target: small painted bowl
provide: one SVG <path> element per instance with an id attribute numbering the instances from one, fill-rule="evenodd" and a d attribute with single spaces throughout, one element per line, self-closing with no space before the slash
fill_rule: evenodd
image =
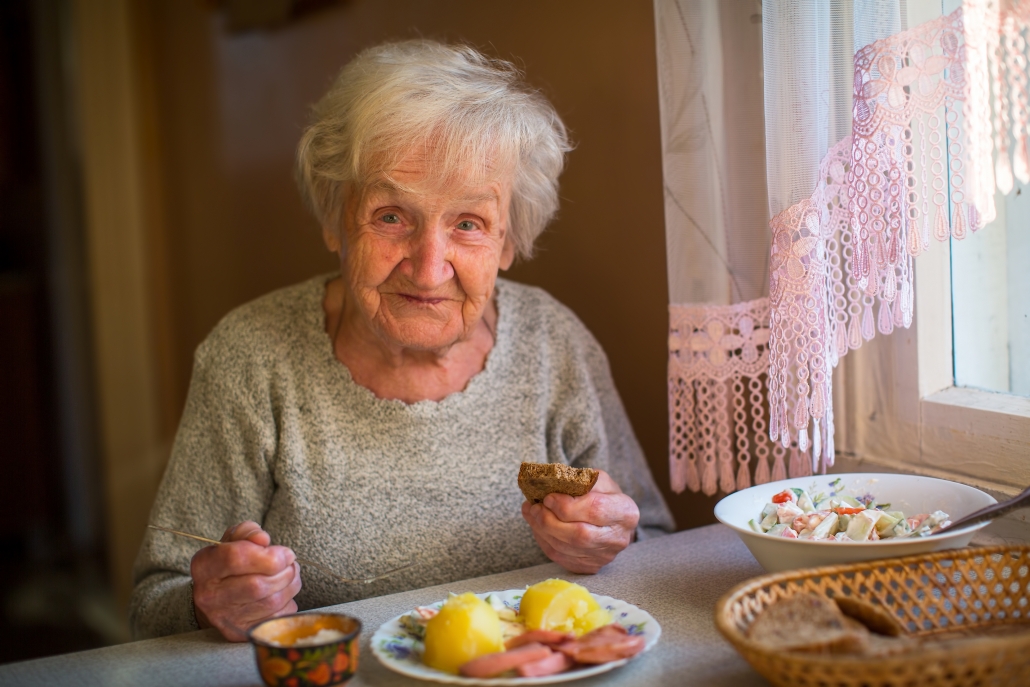
<path id="1" fill-rule="evenodd" d="M 274 618 L 258 624 L 249 631 L 248 636 L 255 649 L 258 670 L 267 687 L 301 687 L 343 685 L 357 672 L 361 624 L 359 620 L 345 615 L 326 613 L 303 613 Z"/>

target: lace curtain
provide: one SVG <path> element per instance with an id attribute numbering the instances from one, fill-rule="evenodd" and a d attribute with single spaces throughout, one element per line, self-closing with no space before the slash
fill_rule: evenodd
<path id="1" fill-rule="evenodd" d="M 950 13 L 908 29 L 904 22 L 916 0 L 769 0 L 764 1 L 656 0 L 670 289 L 670 466 L 673 488 L 714 493 L 825 469 L 834 463 L 832 372 L 842 357 L 874 337 L 911 324 L 913 313 L 913 260 L 935 239 L 962 238 L 995 219 L 994 188 L 1010 192 L 1014 177 L 1030 181 L 1027 48 L 1030 0 L 967 0 Z M 749 31 L 761 25 L 761 61 L 752 55 Z M 755 117 L 764 118 L 764 148 L 754 145 Z M 765 75 L 760 89 L 748 89 L 747 70 Z M 755 206 L 767 202 L 767 213 L 759 218 Z"/>
<path id="2" fill-rule="evenodd" d="M 669 379 L 673 489 L 731 490 L 749 484 L 752 458 L 766 469 L 758 476 L 768 478 L 771 457 L 782 467 L 785 452 L 773 448 L 764 426 L 766 412 L 764 373 L 768 367 L 768 302 L 767 298 L 769 241 L 763 128 L 761 10 L 760 2 L 657 1 L 655 5 L 662 123 L 667 247 L 670 296 Z"/>

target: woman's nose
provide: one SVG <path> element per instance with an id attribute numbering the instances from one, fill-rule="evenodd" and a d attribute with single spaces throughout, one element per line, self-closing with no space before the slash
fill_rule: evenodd
<path id="1" fill-rule="evenodd" d="M 453 267 L 449 261 L 448 250 L 449 241 L 446 232 L 437 226 L 426 226 L 418 229 L 412 237 L 408 259 L 409 267 L 408 277 L 417 288 L 430 290 L 444 284 L 453 277 Z"/>

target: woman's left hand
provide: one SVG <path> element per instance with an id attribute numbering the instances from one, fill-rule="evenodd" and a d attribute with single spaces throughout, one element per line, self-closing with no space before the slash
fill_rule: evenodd
<path id="1" fill-rule="evenodd" d="M 552 560 L 573 573 L 588 574 L 596 573 L 631 543 L 639 518 L 639 510 L 633 499 L 623 493 L 616 482 L 605 471 L 600 471 L 597 481 L 589 493 L 579 497 L 555 493 L 549 494 L 541 504 L 522 503 L 522 514 L 532 530 L 535 539 L 545 554 Z"/>

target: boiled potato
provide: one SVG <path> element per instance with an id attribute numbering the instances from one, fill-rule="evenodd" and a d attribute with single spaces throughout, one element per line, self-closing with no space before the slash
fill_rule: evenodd
<path id="1" fill-rule="evenodd" d="M 427 666 L 456 675 L 460 666 L 482 655 L 498 652 L 504 649 L 501 632 L 501 624 L 497 613 L 489 604 L 470 593 L 450 597 L 437 614 L 426 625 L 423 661 Z"/>
<path id="2" fill-rule="evenodd" d="M 600 607 L 584 587 L 559 579 L 550 579 L 529 587 L 523 596 L 520 608 L 520 614 L 527 628 L 531 630 L 540 629 L 568 632 L 578 636 L 597 628 L 611 623 L 612 619 L 609 613 Z"/>

